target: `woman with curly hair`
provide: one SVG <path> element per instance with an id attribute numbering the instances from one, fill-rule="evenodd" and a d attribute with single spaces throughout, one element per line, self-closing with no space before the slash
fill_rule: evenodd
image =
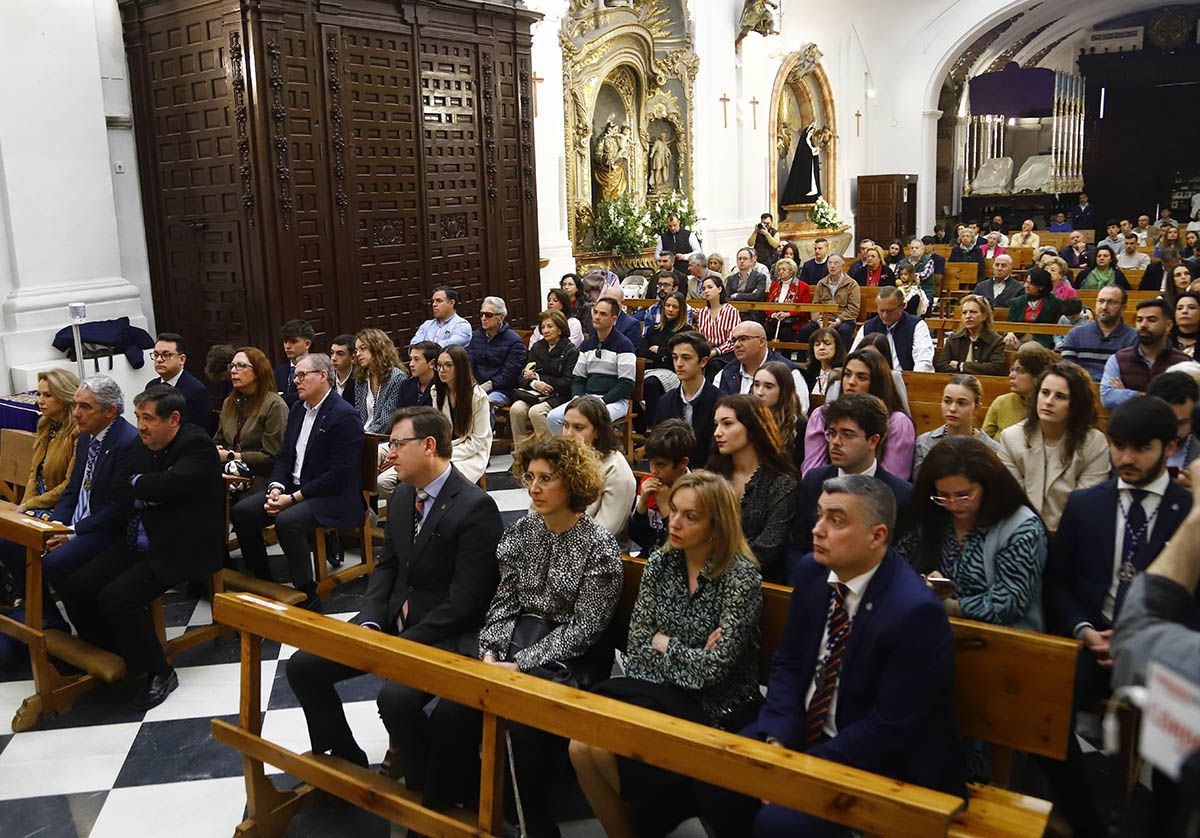
<path id="1" fill-rule="evenodd" d="M 613 535 L 598 525 L 585 511 L 603 491 L 604 476 L 595 450 L 568 436 L 538 438 L 516 448 L 513 470 L 531 494 L 531 511 L 507 529 L 497 548 L 500 581 L 478 636 L 478 655 L 485 663 L 586 689 L 611 675 L 613 650 L 603 639 L 622 589 L 621 551 Z M 429 760 L 422 795 L 423 805 L 443 810 L 462 800 L 477 806 L 482 713 L 478 710 L 442 698 L 430 716 Z M 568 770 L 566 739 L 521 724 L 508 724 L 517 789 L 528 836 L 557 836 L 553 813 L 553 778 Z M 518 822 L 511 786 L 505 800 L 510 822 Z"/>
<path id="2" fill-rule="evenodd" d="M 389 432 L 388 421 L 399 405 L 401 384 L 407 376 L 398 355 L 395 345 L 387 334 L 378 329 L 370 328 L 360 331 L 355 338 L 355 405 L 363 422 L 364 430 L 369 433 L 385 434 Z"/>
<path id="3" fill-rule="evenodd" d="M 787 573 L 782 556 L 788 538 L 794 513 L 798 474 L 789 452 L 785 450 L 780 433 L 771 412 L 760 399 L 750 394 L 736 394 L 723 397 L 717 404 L 715 413 L 714 452 L 710 454 L 707 468 L 731 481 L 740 503 L 742 531 L 762 569 L 763 577 L 770 581 L 782 581 Z"/>
<path id="4" fill-rule="evenodd" d="M 237 350 L 228 366 L 233 390 L 222 403 L 215 440 L 219 457 L 223 463 L 234 461 L 244 463 L 252 478 L 252 488 L 256 491 L 264 489 L 282 445 L 289 412 L 286 403 L 276 390 L 273 370 L 265 354 L 255 347 L 242 347 Z"/>
<path id="5" fill-rule="evenodd" d="M 783 449 L 789 454 L 798 471 L 803 462 L 805 429 L 807 422 L 801 411 L 801 407 L 791 370 L 785 363 L 771 360 L 759 367 L 754 376 L 751 392 L 768 407 L 779 431 Z"/>
<path id="6" fill-rule="evenodd" d="M 1045 631 L 1042 610 L 1042 581 L 1047 555 L 1047 535 L 1038 515 L 1030 506 L 1021 485 L 1006 468 L 994 451 L 978 440 L 965 436 L 948 437 L 930 450 L 916 476 L 911 502 L 905 516 L 909 523 L 907 532 L 898 539 L 897 546 L 917 571 L 932 580 L 949 580 L 932 583 L 949 615 L 1032 631 Z"/>
<path id="7" fill-rule="evenodd" d="M 466 350 L 462 346 L 452 345 L 444 348 L 437 359 L 436 368 L 437 377 L 433 387 L 433 405 L 451 422 L 453 442 L 452 462 L 470 482 L 478 483 L 485 473 L 489 461 L 493 434 L 488 396 L 475 380 Z"/>
<path id="8" fill-rule="evenodd" d="M 1074 490 L 1096 485 L 1107 479 L 1110 469 L 1108 445 L 1104 434 L 1093 426 L 1097 408 L 1090 377 L 1081 367 L 1069 362 L 1061 361 L 1049 365 L 1038 378 L 1025 420 L 999 433 L 1000 459 L 1026 491 L 1033 509 L 1040 514 L 1048 529 L 1057 529 L 1067 497 Z"/>
<path id="9" fill-rule="evenodd" d="M 636 496 L 636 480 L 621 448 L 606 406 L 597 396 L 582 396 L 573 400 L 564 414 L 563 434 L 593 448 L 601 458 L 604 477 L 603 491 L 588 507 L 586 512 L 600 526 L 624 542 L 628 519 Z"/>
<path id="10" fill-rule="evenodd" d="M 595 690 L 601 694 L 697 723 L 737 731 L 754 719 L 761 704 L 757 667 L 763 580 L 739 522 L 738 499 L 728 481 L 708 471 L 686 473 L 671 488 L 668 544 L 653 553 L 644 569 L 630 621 L 625 660 L 625 676 L 600 683 Z M 665 835 L 690 815 L 691 780 L 574 740 L 568 748 L 581 787 L 608 836 Z"/>

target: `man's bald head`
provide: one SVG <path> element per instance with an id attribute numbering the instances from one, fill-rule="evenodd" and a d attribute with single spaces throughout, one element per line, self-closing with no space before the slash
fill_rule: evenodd
<path id="1" fill-rule="evenodd" d="M 762 324 L 752 321 L 741 321 L 733 330 L 731 334 L 734 356 L 745 366 L 756 370 L 765 357 L 767 346 L 766 331 Z"/>
<path id="2" fill-rule="evenodd" d="M 624 297 L 622 287 L 619 285 L 610 285 L 603 288 L 600 295 L 601 298 L 607 298 L 619 301 L 623 301 Z"/>

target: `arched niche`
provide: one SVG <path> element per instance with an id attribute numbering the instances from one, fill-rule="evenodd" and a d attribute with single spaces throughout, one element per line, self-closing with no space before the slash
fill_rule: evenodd
<path id="1" fill-rule="evenodd" d="M 770 158 L 773 162 L 770 184 L 770 206 L 780 213 L 780 198 L 788 177 L 798 142 L 802 142 L 803 130 L 811 125 L 829 130 L 821 147 L 821 181 L 823 198 L 837 208 L 837 150 L 836 115 L 832 92 L 826 73 L 820 63 L 821 53 L 813 43 L 789 54 L 781 64 L 772 89 L 770 117 Z"/>

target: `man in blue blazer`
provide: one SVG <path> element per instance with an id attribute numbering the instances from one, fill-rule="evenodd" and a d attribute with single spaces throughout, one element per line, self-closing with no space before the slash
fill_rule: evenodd
<path id="1" fill-rule="evenodd" d="M 332 363 L 328 355 L 312 353 L 296 361 L 296 385 L 299 401 L 291 409 L 285 436 L 267 489 L 240 500 L 230 514 L 246 565 L 257 577 L 271 578 L 262 530 L 272 522 L 288 563 L 293 585 L 309 597 L 303 606 L 311 608 L 317 604 L 309 539 L 316 527 L 348 528 L 358 526 L 363 519 L 362 460 L 365 437 L 358 411 L 331 391 Z"/>
<path id="2" fill-rule="evenodd" d="M 766 698 L 757 721 L 742 731 L 744 735 L 901 781 L 964 796 L 965 774 L 955 712 L 953 638 L 943 605 L 914 570 L 889 545 L 897 511 L 893 494 L 882 482 L 859 474 L 827 480 L 819 500 L 813 552 L 799 561 L 787 623 L 773 660 Z M 726 794 L 706 806 L 706 818 L 720 836 L 849 835 L 849 829 L 773 803 L 760 808 L 757 800 Z"/>
<path id="3" fill-rule="evenodd" d="M 216 430 L 216 417 L 213 412 L 211 395 L 204 384 L 184 368 L 187 358 L 185 341 L 181 335 L 171 332 L 161 332 L 158 336 L 151 356 L 157 376 L 147 383 L 146 389 L 161 384 L 176 388 L 184 397 L 188 409 L 183 419 L 198 425 L 211 435 Z"/>
<path id="4" fill-rule="evenodd" d="M 76 391 L 73 416 L 80 430 L 72 476 L 51 514 L 51 519 L 74 529 L 73 536 L 53 536 L 48 542 L 49 551 L 43 559 L 43 579 L 57 590 L 69 575 L 105 550 L 124 533 L 124 520 L 114 495 L 117 477 L 122 471 L 138 436 L 136 429 L 120 415 L 124 405 L 124 397 L 117 383 L 106 375 L 95 375 L 84 380 Z M 0 556 L 13 574 L 20 595 L 24 596 L 25 549 L 11 542 L 0 540 Z M 55 622 L 53 600 L 46 597 L 44 608 L 49 616 L 47 623 Z"/>
<path id="5" fill-rule="evenodd" d="M 871 394 L 845 394 L 825 406 L 826 432 L 831 465 L 811 470 L 802 481 L 797 497 L 792 536 L 787 555 L 790 576 L 793 565 L 812 550 L 812 530 L 817 518 L 817 505 L 826 479 L 851 474 L 864 474 L 875 478 L 890 489 L 899 509 L 908 502 L 912 489 L 910 483 L 887 472 L 877 460 L 877 452 L 887 432 L 888 411 L 882 401 Z"/>
<path id="6" fill-rule="evenodd" d="M 783 363 L 791 369 L 802 411 L 807 416 L 809 412 L 809 388 L 805 383 L 798 367 L 789 359 L 774 350 L 769 349 L 766 332 L 762 325 L 754 321 L 742 321 L 731 332 L 734 360 L 725 365 L 717 376 L 714 383 L 723 394 L 750 393 L 756 371 L 767 362 L 776 361 Z"/>

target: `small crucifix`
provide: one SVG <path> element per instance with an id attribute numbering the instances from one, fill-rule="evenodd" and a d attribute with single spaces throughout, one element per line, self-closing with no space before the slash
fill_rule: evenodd
<path id="1" fill-rule="evenodd" d="M 749 102 L 752 108 L 752 126 L 755 131 L 757 127 L 756 114 L 756 109 L 759 102 L 755 96 Z"/>
<path id="2" fill-rule="evenodd" d="M 727 104 L 731 101 L 724 92 L 719 100 L 723 106 L 723 115 L 724 127 L 727 128 L 728 126 L 727 111 Z"/>
<path id="3" fill-rule="evenodd" d="M 538 84 L 546 80 L 535 73 L 532 77 L 532 82 L 534 83 L 533 94 L 533 105 L 535 118 L 538 116 Z"/>
<path id="4" fill-rule="evenodd" d="M 862 114 L 860 110 L 856 110 L 854 115 L 856 119 L 856 136 L 861 136 L 861 120 Z"/>

